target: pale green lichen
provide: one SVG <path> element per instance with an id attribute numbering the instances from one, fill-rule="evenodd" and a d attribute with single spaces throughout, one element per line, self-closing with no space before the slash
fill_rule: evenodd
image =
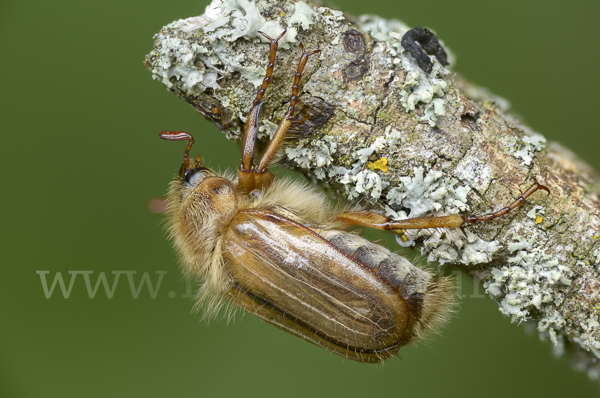
<path id="1" fill-rule="evenodd" d="M 527 166 L 531 164 L 536 152 L 542 151 L 545 147 L 546 141 L 544 137 L 539 134 L 534 132 L 529 129 L 525 129 L 527 135 L 523 136 L 522 140 L 515 144 L 522 146 L 522 149 L 510 151 L 514 157 L 520 158 L 523 160 L 523 164 L 527 165 Z"/>
<path id="2" fill-rule="evenodd" d="M 231 24 L 233 28 L 227 36 L 222 36 L 225 40 L 234 41 L 241 37 L 248 39 L 251 39 L 257 36 L 257 32 L 261 29 L 265 21 L 261 16 L 260 12 L 256 6 L 255 2 L 250 0 L 225 0 L 218 6 L 223 10 L 231 10 Z"/>
<path id="3" fill-rule="evenodd" d="M 154 79 L 160 80 L 168 87 L 172 87 L 171 77 L 180 81 L 184 88 L 192 92 L 200 93 L 208 87 L 214 88 L 218 88 L 217 75 L 214 71 L 205 73 L 197 69 L 194 64 L 195 57 L 209 51 L 205 48 L 198 45 L 194 46 L 187 41 L 176 37 L 168 37 L 160 33 L 156 38 L 160 43 L 157 60 L 152 71 Z"/>
<path id="4" fill-rule="evenodd" d="M 313 23 L 313 17 L 316 13 L 314 12 L 312 8 L 302 1 L 300 1 L 294 4 L 295 9 L 294 13 L 288 21 L 288 25 L 300 24 L 303 30 L 308 30 Z"/>
<path id="5" fill-rule="evenodd" d="M 255 2 L 248 0 L 228 0 L 223 2 L 214 2 L 207 7 L 204 15 L 176 21 L 168 25 L 169 33 L 162 31 L 156 38 L 161 45 L 157 48 L 156 59 L 152 70 L 154 78 L 160 80 L 168 87 L 172 87 L 174 83 L 173 78 L 180 82 L 183 89 L 191 94 L 198 95 L 210 88 L 217 91 L 221 88 L 217 82 L 223 77 L 227 77 L 237 72 L 245 79 L 257 87 L 261 84 L 264 76 L 264 67 L 253 65 L 247 65 L 244 53 L 232 54 L 227 46 L 219 44 L 219 40 L 232 42 L 239 39 L 268 41 L 257 32 L 261 31 L 272 37 L 276 37 L 283 32 L 283 19 L 267 21 L 263 18 Z M 292 17 L 304 29 L 309 26 L 315 13 L 309 5 L 296 3 L 296 11 Z M 296 42 L 297 29 L 290 26 L 285 36 L 278 42 L 281 48 L 289 48 L 289 44 Z M 199 44 L 195 39 L 198 30 L 204 32 L 203 39 Z M 196 67 L 197 60 L 204 64 L 204 69 Z M 217 92 L 223 102 L 227 98 Z"/>
<path id="6" fill-rule="evenodd" d="M 373 15 L 364 15 L 359 17 L 360 26 L 362 30 L 370 34 L 371 37 L 377 40 L 384 42 L 390 39 L 389 33 L 394 32 L 403 35 L 412 28 L 400 21 L 395 19 L 391 20 L 386 19 Z"/>
<path id="7" fill-rule="evenodd" d="M 460 186 L 457 180 L 447 177 L 443 177 L 443 173 L 431 169 L 425 176 L 423 168 L 417 168 L 414 177 L 404 177 L 400 178 L 401 183 L 389 190 L 386 197 L 388 204 L 386 208 L 386 214 L 394 219 L 405 219 L 409 217 L 417 217 L 434 211 L 440 216 L 459 213 L 468 209 L 467 198 L 470 188 L 466 186 Z M 404 238 L 397 236 L 397 241 L 401 246 L 406 247 L 415 245 L 417 239 L 423 239 L 423 252 L 428 254 L 428 261 L 437 261 L 441 264 L 448 262 L 455 262 L 460 259 L 464 264 L 477 264 L 490 262 L 494 253 L 501 247 L 495 242 L 488 242 L 478 237 L 468 230 L 466 238 L 460 230 L 445 230 L 427 230 L 405 231 Z M 402 208 L 410 209 L 409 215 L 403 210 L 393 210 Z"/>
<path id="8" fill-rule="evenodd" d="M 513 322 L 519 323 L 530 319 L 532 307 L 545 314 L 538 323 L 538 330 L 550 333 L 551 338 L 555 342 L 556 331 L 562 328 L 564 321 L 557 310 L 564 299 L 565 289 L 557 289 L 553 286 L 563 286 L 567 287 L 571 284 L 573 273 L 570 268 L 562 264 L 553 256 L 546 253 L 545 241 L 536 236 L 526 239 L 515 232 L 513 236 L 513 241 L 509 243 L 508 250 L 514 255 L 508 259 L 509 265 L 491 271 L 492 278 L 484 283 L 484 286 L 491 295 L 501 302 L 501 312 L 512 317 Z"/>
<path id="9" fill-rule="evenodd" d="M 523 142 L 527 143 L 532 145 L 537 152 L 542 151 L 545 147 L 546 139 L 542 135 L 535 133 L 531 132 L 532 136 L 524 136 L 523 138 Z"/>
<path id="10" fill-rule="evenodd" d="M 418 168 L 415 172 L 414 178 L 409 176 L 400 178 L 401 188 L 404 192 L 401 206 L 410 209 L 410 217 L 417 217 L 432 211 L 438 211 L 443 205 L 439 201 L 443 195 L 438 192 L 444 188 L 439 187 L 439 180 L 443 173 L 439 171 L 431 170 L 424 177 L 424 172 L 423 168 Z"/>
<path id="11" fill-rule="evenodd" d="M 336 26 L 337 24 L 345 19 L 342 11 L 332 9 L 325 7 L 319 7 L 317 10 L 322 17 L 325 24 L 332 26 Z"/>
<path id="12" fill-rule="evenodd" d="M 325 137 L 321 140 L 300 140 L 297 146 L 285 150 L 287 157 L 297 165 L 306 169 L 313 168 L 315 174 L 318 179 L 323 179 L 338 174 L 338 170 L 333 170 L 329 168 L 333 160 L 332 155 L 337 152 L 337 145 L 331 137 Z"/>
<path id="13" fill-rule="evenodd" d="M 450 74 L 449 70 L 442 66 L 434 56 L 430 56 L 434 66 L 430 74 L 425 73 L 417 64 L 410 54 L 400 44 L 402 37 L 410 28 L 402 22 L 395 20 L 387 20 L 379 17 L 369 16 L 363 16 L 359 18 L 361 28 L 370 33 L 372 37 L 386 44 L 387 52 L 393 59 L 393 64 L 405 71 L 405 78 L 401 95 L 403 104 L 408 111 L 415 111 L 418 104 L 422 102 L 427 105 L 424 114 L 419 120 L 427 122 L 432 126 L 436 126 L 437 116 L 442 116 L 446 114 L 444 106 L 445 102 L 443 97 L 448 87 L 447 82 L 442 78 Z M 451 63 L 454 56 L 450 55 Z"/>
<path id="14" fill-rule="evenodd" d="M 535 220 L 535 223 L 538 224 L 542 222 L 543 221 L 543 217 L 541 217 L 545 214 L 545 210 L 543 206 L 536 205 L 526 214 L 528 218 Z"/>
<path id="15" fill-rule="evenodd" d="M 481 157 L 481 154 L 476 152 L 470 152 L 465 156 L 463 157 L 457 165 L 453 177 L 462 181 L 469 181 L 472 188 L 480 192 L 485 192 L 489 187 L 495 175 L 495 174 L 490 165 L 488 164 L 487 159 Z"/>

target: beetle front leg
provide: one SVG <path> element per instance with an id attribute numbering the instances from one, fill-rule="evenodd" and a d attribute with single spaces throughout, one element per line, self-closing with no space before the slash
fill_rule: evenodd
<path id="1" fill-rule="evenodd" d="M 248 114 L 244 130 L 244 134 L 242 144 L 242 162 L 238 170 L 239 187 L 246 192 L 252 191 L 256 187 L 253 166 L 256 139 L 258 128 L 258 121 L 260 110 L 262 106 L 262 99 L 270 83 L 274 68 L 278 46 L 278 41 L 285 35 L 286 31 L 285 29 L 275 40 L 262 32 L 258 32 L 270 41 L 269 62 L 264 79 L 251 108 Z"/>
<path id="2" fill-rule="evenodd" d="M 281 121 L 279 126 L 263 155 L 257 168 L 257 173 L 264 173 L 268 165 L 272 160 L 280 147 L 287 132 L 291 124 L 291 120 L 294 113 L 296 103 L 299 92 L 299 88 L 302 74 L 309 57 L 320 52 L 320 49 L 307 54 L 302 44 L 300 44 L 302 53 L 295 76 L 292 88 L 292 94 L 289 107 Z"/>
<path id="3" fill-rule="evenodd" d="M 296 72 L 292 89 L 292 95 L 290 100 L 290 104 L 279 125 L 277 130 L 268 145 L 258 165 L 253 171 L 255 188 L 268 188 L 272 182 L 274 178 L 273 174 L 266 168 L 273 159 L 280 147 L 291 124 L 291 120 L 294 113 L 296 103 L 299 92 L 300 83 L 304 68 L 310 56 L 321 52 L 317 50 L 307 54 L 302 44 L 299 44 L 302 50 L 302 54 Z"/>

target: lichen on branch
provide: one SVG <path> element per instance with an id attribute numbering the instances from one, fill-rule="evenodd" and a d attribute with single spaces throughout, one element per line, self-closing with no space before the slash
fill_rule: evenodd
<path id="1" fill-rule="evenodd" d="M 307 51 L 322 50 L 307 65 L 291 133 L 295 139 L 283 152 L 283 161 L 287 166 L 329 184 L 346 198 L 368 203 L 396 220 L 435 212 L 439 214 L 481 214 L 504 207 L 522 194 L 535 177 L 552 191 L 551 197 L 536 192 L 527 203 L 501 219 L 468 227 L 466 236 L 457 230 L 407 232 L 398 242 L 401 246 L 416 245 L 432 262 L 459 264 L 477 272 L 489 294 L 500 304 L 500 310 L 516 323 L 533 320 L 542 334 L 550 337 L 559 351 L 566 342 L 580 354 L 579 365 L 585 367 L 591 376 L 600 376 L 600 325 L 598 321 L 600 281 L 598 270 L 600 259 L 600 206 L 597 175 L 571 152 L 528 128 L 509 112 L 506 101 L 468 83 L 452 71 L 453 55 L 441 39 L 449 65 L 442 65 L 435 55 L 429 55 L 431 69 L 423 70 L 401 41 L 411 28 L 401 22 L 373 16 L 355 18 L 335 10 L 300 1 L 266 0 L 215 0 L 201 16 L 176 21 L 162 28 L 145 63 L 152 76 L 212 121 L 229 139 L 240 140 L 246 114 L 263 79 L 269 46 L 258 30 L 274 38 L 287 28 L 280 45 L 272 81 L 261 111 L 261 134 L 264 142 L 272 135 L 287 106 L 302 42 Z"/>

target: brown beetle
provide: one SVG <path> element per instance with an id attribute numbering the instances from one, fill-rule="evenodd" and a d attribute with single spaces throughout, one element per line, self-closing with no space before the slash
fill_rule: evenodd
<path id="1" fill-rule="evenodd" d="M 218 174 L 202 166 L 198 156 L 193 167 L 188 156 L 194 140 L 185 132 L 161 132 L 160 137 L 167 140 L 189 140 L 179 177 L 171 184 L 167 206 L 170 233 L 186 273 L 206 280 L 198 294 L 199 303 L 209 315 L 217 312 L 224 301 L 229 301 L 279 328 L 347 358 L 368 363 L 380 362 L 395 354 L 401 346 L 438 329 L 448 318 L 454 304 L 453 285 L 449 279 L 432 275 L 429 271 L 415 266 L 401 256 L 346 230 L 350 225 L 360 225 L 399 233 L 407 229 L 442 228 L 463 228 L 464 224 L 490 220 L 508 213 L 538 189 L 549 190 L 536 182 L 513 204 L 497 212 L 481 216 L 429 216 L 396 221 L 366 210 L 335 210 L 328 205 L 324 195 L 301 183 L 287 179 L 276 180 L 267 167 L 277 152 L 291 123 L 303 70 L 310 56 L 318 52 L 306 53 L 303 48 L 295 78 L 289 107 L 258 165 L 254 166 L 255 145 L 261 102 L 272 76 L 279 39 L 285 32 L 274 40 L 262 33 L 271 43 L 266 76 L 248 115 L 244 133 L 241 165 L 236 179 Z"/>

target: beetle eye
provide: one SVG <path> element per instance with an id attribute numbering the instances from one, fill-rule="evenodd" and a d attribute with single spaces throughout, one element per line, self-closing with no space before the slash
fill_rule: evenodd
<path id="1" fill-rule="evenodd" d="M 199 168 L 190 169 L 185 172 L 184 177 L 185 182 L 190 185 L 195 185 L 209 175 L 209 170 L 203 167 L 197 167 Z"/>

